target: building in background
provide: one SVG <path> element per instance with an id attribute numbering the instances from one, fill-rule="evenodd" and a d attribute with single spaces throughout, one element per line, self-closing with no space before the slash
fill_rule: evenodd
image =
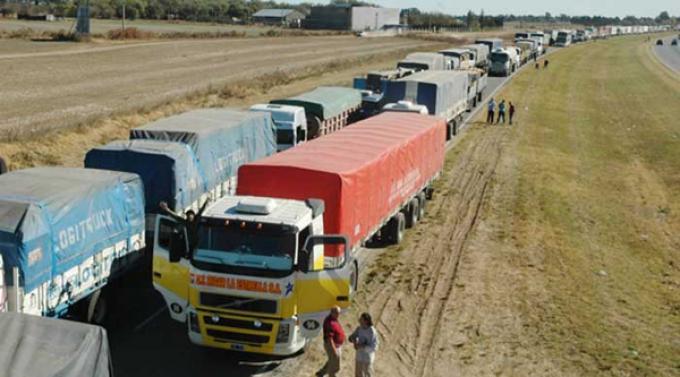
<path id="1" fill-rule="evenodd" d="M 292 27 L 300 27 L 306 16 L 302 13 L 292 9 L 263 9 L 253 14 L 252 18 L 253 22 L 269 25 Z"/>
<path id="2" fill-rule="evenodd" d="M 340 5 L 333 5 L 329 6 L 316 6 L 311 8 L 310 14 L 304 21 L 305 28 L 312 29 L 325 29 L 355 31 L 378 30 L 382 29 L 386 26 L 400 25 L 400 9 L 396 8 L 388 8 L 361 6 Z"/>

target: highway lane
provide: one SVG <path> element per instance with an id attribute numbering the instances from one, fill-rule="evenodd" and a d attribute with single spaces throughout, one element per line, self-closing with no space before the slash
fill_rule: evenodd
<path id="1" fill-rule="evenodd" d="M 672 46 L 671 43 L 673 39 L 680 39 L 677 34 L 663 39 L 664 44 L 662 46 L 654 45 L 654 51 L 660 60 L 668 67 L 676 72 L 680 73 L 680 45 Z"/>
<path id="2" fill-rule="evenodd" d="M 109 336 L 114 370 L 117 375 L 129 377 L 183 377 L 189 375 L 199 375 L 207 377 L 228 375 L 235 377 L 261 375 L 282 365 L 285 371 L 291 368 L 292 360 L 276 360 L 218 350 L 205 349 L 192 345 L 188 340 L 185 325 L 173 321 L 165 308 L 162 298 L 153 288 L 151 281 L 151 273 L 148 268 L 138 270 L 130 274 L 114 289 L 119 299 L 110 305 L 115 305 L 115 315 L 106 326 Z M 483 100 L 475 110 L 465 115 L 463 129 L 467 128 L 468 121 L 480 111 L 484 111 L 486 101 L 510 79 L 502 77 L 489 77 Z M 364 266 L 374 253 L 361 251 L 359 258 Z"/>

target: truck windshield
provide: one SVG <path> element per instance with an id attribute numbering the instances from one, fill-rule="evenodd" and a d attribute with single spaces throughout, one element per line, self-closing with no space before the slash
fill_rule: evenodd
<path id="1" fill-rule="evenodd" d="M 239 222 L 230 226 L 211 224 L 201 224 L 199 231 L 198 244 L 191 261 L 200 268 L 211 271 L 239 274 L 278 276 L 284 275 L 292 271 L 296 247 L 296 237 L 294 232 L 285 231 L 276 225 L 268 225 L 264 227 L 260 224 Z"/>
<path id="2" fill-rule="evenodd" d="M 277 144 L 285 144 L 290 145 L 294 144 L 294 134 L 293 130 L 289 129 L 277 129 Z"/>
<path id="3" fill-rule="evenodd" d="M 493 62 L 504 63 L 508 61 L 508 55 L 503 53 L 492 53 L 490 57 L 490 60 Z"/>

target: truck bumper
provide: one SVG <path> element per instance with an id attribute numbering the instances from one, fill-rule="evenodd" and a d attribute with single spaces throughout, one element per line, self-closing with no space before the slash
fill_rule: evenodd
<path id="1" fill-rule="evenodd" d="M 235 315 L 195 309 L 190 306 L 187 317 L 187 329 L 189 338 L 192 343 L 203 346 L 241 352 L 281 356 L 288 356 L 294 354 L 302 349 L 307 341 L 301 334 L 297 320 L 293 318 L 283 319 L 273 319 L 243 315 Z M 288 336 L 282 336 L 277 343 L 277 336 L 284 327 L 288 327 Z"/>

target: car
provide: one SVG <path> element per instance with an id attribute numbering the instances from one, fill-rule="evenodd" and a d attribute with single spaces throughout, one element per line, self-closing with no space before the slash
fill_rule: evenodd
<path id="1" fill-rule="evenodd" d="M 656 45 L 663 45 L 663 40 L 659 39 L 658 41 L 657 39 Z"/>
<path id="2" fill-rule="evenodd" d="M 672 40 L 671 45 L 676 46 L 678 45 L 678 39 L 673 39 L 673 42 Z"/>

